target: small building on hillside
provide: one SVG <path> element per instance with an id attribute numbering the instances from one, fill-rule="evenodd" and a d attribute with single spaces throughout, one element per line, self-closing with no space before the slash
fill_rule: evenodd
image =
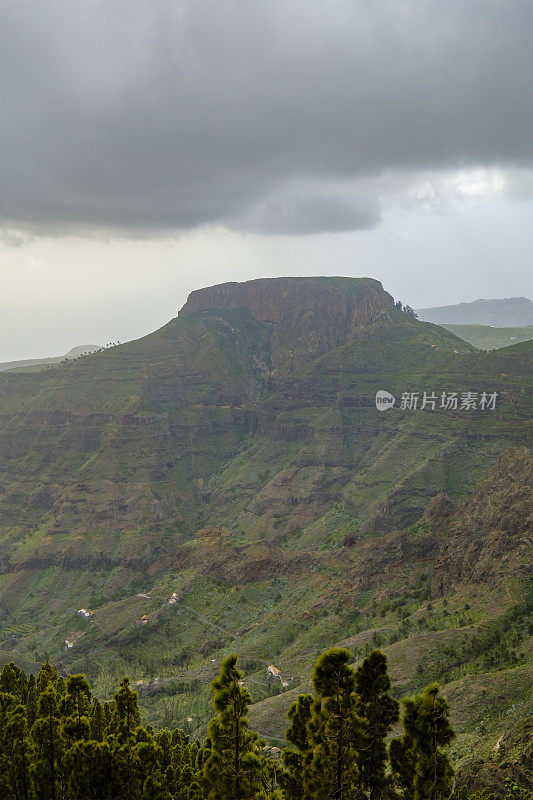
<path id="1" fill-rule="evenodd" d="M 63 641 L 67 649 L 70 649 L 76 645 L 80 639 L 84 636 L 84 631 L 80 630 L 67 635 L 69 636 Z"/>

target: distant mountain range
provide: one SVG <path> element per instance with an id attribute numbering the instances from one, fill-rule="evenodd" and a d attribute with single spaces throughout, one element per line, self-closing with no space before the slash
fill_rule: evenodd
<path id="1" fill-rule="evenodd" d="M 533 302 L 524 296 L 518 298 L 496 299 L 481 299 L 468 303 L 460 303 L 456 305 L 430 308 L 417 309 L 416 313 L 421 320 L 438 324 L 483 325 L 501 327 L 516 327 L 533 325 Z"/>
<path id="2" fill-rule="evenodd" d="M 39 371 L 46 366 L 59 363 L 65 359 L 71 360 L 85 354 L 94 352 L 101 347 L 98 345 L 84 345 L 74 347 L 62 356 L 52 357 L 37 359 L 29 359 L 6 362 L 0 362 L 0 372 L 9 370 L 26 371 Z"/>

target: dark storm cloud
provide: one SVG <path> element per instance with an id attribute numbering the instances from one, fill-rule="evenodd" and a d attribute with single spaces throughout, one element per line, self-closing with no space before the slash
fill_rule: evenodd
<path id="1" fill-rule="evenodd" d="M 367 177 L 385 172 L 491 165 L 520 169 L 531 164 L 533 152 L 532 48 L 533 4 L 526 0 L 337 0 L 317 4 L 304 0 L 150 0 L 71 0 L 0 1 L 2 69 L 1 216 L 5 224 L 37 230 L 112 229 L 143 232 L 218 223 L 253 230 L 302 233 L 374 226 L 379 217 L 377 196 L 353 202 L 318 192 L 306 198 L 293 186 Z"/>
<path id="2" fill-rule="evenodd" d="M 379 209 L 373 205 L 369 199 L 356 201 L 333 196 L 292 196 L 288 193 L 260 203 L 248 213 L 237 218 L 234 222 L 228 221 L 229 225 L 238 229 L 263 234 L 281 235 L 286 234 L 310 234 L 328 232 L 342 232 L 373 227 L 381 220 Z"/>

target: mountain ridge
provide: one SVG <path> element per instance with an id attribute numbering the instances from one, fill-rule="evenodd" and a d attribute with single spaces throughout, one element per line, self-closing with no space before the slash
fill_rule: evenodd
<path id="1" fill-rule="evenodd" d="M 193 307 L 147 337 L 32 374 L 0 374 L 0 658 L 11 651 L 21 663 L 36 663 L 45 654 L 71 672 L 87 672 L 103 699 L 117 676 L 125 672 L 154 688 L 142 695 L 142 714 L 156 726 L 183 721 L 198 736 L 208 714 L 206 689 L 217 661 L 237 643 L 255 701 L 287 701 L 264 676 L 265 664 L 277 664 L 293 688 L 320 651 L 335 642 L 350 641 L 358 660 L 367 646 L 392 646 L 415 691 L 424 678 L 454 677 L 455 652 L 485 625 L 497 620 L 523 590 L 525 576 L 518 570 L 497 570 L 499 548 L 486 550 L 488 582 L 467 571 L 476 553 L 458 568 L 462 529 L 453 527 L 455 509 L 464 509 L 478 487 L 489 498 L 498 458 L 511 447 L 517 466 L 528 437 L 531 344 L 526 342 L 494 352 L 479 352 L 446 330 L 403 313 L 373 283 L 355 285 L 373 301 L 362 310 L 367 320 L 347 312 L 325 343 L 305 342 L 301 332 L 334 327 L 338 287 L 304 286 L 300 301 L 296 282 L 278 309 L 279 321 L 258 319 L 235 292 L 222 305 Z M 376 410 L 375 392 L 386 389 L 400 399 L 403 393 L 497 392 L 495 411 L 429 408 Z M 521 532 L 493 539 L 508 544 L 515 564 Z M 476 534 L 476 512 L 473 507 L 466 535 L 489 538 L 489 528 Z M 476 716 L 464 706 L 465 736 L 472 734 Z M 448 565 L 467 576 L 456 585 L 446 579 Z M 280 729 L 281 712 L 262 733 Z M 510 648 L 522 664 L 522 639 Z M 79 608 L 95 610 L 91 620 L 80 619 Z M 478 661 L 469 654 L 464 668 L 478 669 Z M 283 332 L 273 346 L 277 325 Z"/>
<path id="2" fill-rule="evenodd" d="M 500 327 L 520 327 L 533 325 L 533 302 L 524 296 L 515 298 L 497 299 L 480 299 L 470 302 L 463 302 L 456 305 L 417 309 L 416 311 L 420 319 L 438 324 L 485 325 Z"/>
<path id="3" fill-rule="evenodd" d="M 76 346 L 70 349 L 67 353 L 62 356 L 54 357 L 47 357 L 36 359 L 24 359 L 6 362 L 0 362 L 0 372 L 4 371 L 37 368 L 43 368 L 47 366 L 59 363 L 64 360 L 78 357 L 98 350 L 100 346 L 94 345 L 86 345 L 82 346 Z"/>

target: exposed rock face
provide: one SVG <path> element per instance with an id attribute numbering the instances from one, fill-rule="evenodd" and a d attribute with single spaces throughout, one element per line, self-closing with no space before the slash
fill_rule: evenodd
<path id="1" fill-rule="evenodd" d="M 336 347 L 353 342 L 361 328 L 389 310 L 394 304 L 393 298 L 383 288 L 380 282 L 371 279 L 327 278 L 274 278 L 254 280 L 242 283 L 230 282 L 192 292 L 179 315 L 214 308 L 247 308 L 258 320 L 273 325 L 272 344 L 272 366 L 277 375 L 282 376 Z"/>
<path id="2" fill-rule="evenodd" d="M 445 493 L 439 493 L 434 496 L 428 505 L 423 515 L 423 521 L 438 522 L 444 520 L 457 510 L 455 505 Z"/>
<path id="3" fill-rule="evenodd" d="M 510 448 L 501 454 L 497 465 L 488 478 L 481 482 L 468 503 L 451 516 L 449 528 L 438 559 L 433 579 L 433 590 L 437 597 L 465 582 L 497 582 L 502 574 L 526 576 L 530 574 L 532 517 L 531 486 L 533 475 L 533 459 L 526 448 Z"/>

